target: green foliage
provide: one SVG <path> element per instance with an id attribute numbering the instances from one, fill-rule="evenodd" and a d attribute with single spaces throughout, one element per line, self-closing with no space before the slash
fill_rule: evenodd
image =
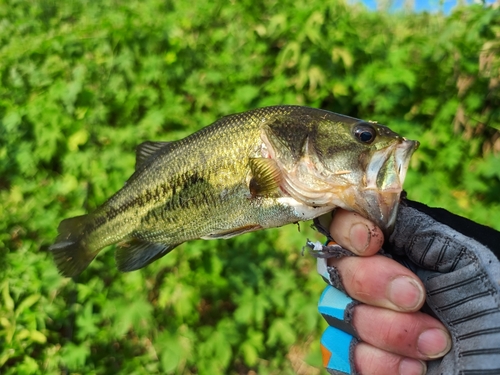
<path id="1" fill-rule="evenodd" d="M 300 234 L 294 226 L 247 235 L 226 241 L 196 241 L 183 245 L 163 259 L 138 272 L 119 274 L 110 251 L 103 254 L 76 280 L 62 279 L 57 273 L 47 249 L 55 237 L 58 221 L 93 209 L 116 191 L 133 171 L 135 146 L 143 140 L 177 140 L 226 114 L 273 104 L 303 104 L 385 123 L 409 138 L 419 139 L 422 145 L 413 159 L 406 186 L 411 198 L 443 207 L 500 229 L 500 10 L 476 5 L 456 9 L 448 18 L 440 14 L 389 14 L 373 12 L 340 1 L 276 2 L 271 0 L 224 2 L 74 0 L 69 2 L 8 0 L 0 2 L 0 209 L 3 219 L 0 223 L 0 365 L 4 374 L 50 374 L 69 373 L 102 374 L 318 374 L 321 366 L 318 341 L 325 324 L 315 310 L 323 286 L 312 259 L 299 253 L 306 237 L 320 238 L 303 223 Z"/>

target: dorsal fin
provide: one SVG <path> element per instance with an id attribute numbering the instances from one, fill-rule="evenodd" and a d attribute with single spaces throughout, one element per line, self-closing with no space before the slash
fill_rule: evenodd
<path id="1" fill-rule="evenodd" d="M 282 176 L 281 171 L 275 160 L 267 158 L 251 158 L 249 161 L 249 165 L 252 175 L 249 184 L 250 193 L 252 197 L 256 197 L 260 196 L 265 197 L 269 197 L 276 196 L 279 191 L 279 187 L 282 181 Z"/>
<path id="2" fill-rule="evenodd" d="M 136 170 L 146 163 L 146 161 L 160 150 L 163 149 L 173 142 L 150 141 L 146 141 L 137 146 L 136 151 L 136 164 L 135 168 Z"/>

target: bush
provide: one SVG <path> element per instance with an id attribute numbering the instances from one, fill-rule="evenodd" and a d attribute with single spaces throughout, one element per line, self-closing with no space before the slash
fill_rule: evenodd
<path id="1" fill-rule="evenodd" d="M 118 0 L 56 2 L 8 0 L 0 3 L 0 209 L 4 218 L 0 224 L 1 277 L 0 330 L 0 365 L 4 374 L 117 374 L 318 374 L 321 364 L 318 339 L 325 325 L 315 308 L 324 284 L 314 271 L 315 261 L 300 253 L 306 237 L 321 239 L 304 223 L 299 234 L 295 226 L 249 234 L 226 241 L 195 241 L 182 245 L 170 255 L 138 272 L 118 274 L 111 252 L 103 254 L 76 280 L 60 278 L 47 250 L 55 237 L 58 221 L 93 209 L 118 189 L 133 171 L 135 146 L 143 140 L 177 140 L 227 114 L 267 105 L 298 104 L 318 107 L 361 118 L 377 120 L 422 143 L 412 162 L 406 185 L 410 198 L 449 209 L 500 230 L 500 58 L 500 10 L 477 5 L 459 8 L 446 18 L 443 14 L 370 13 L 359 5 L 313 0 L 304 3 L 288 1 L 203 2 Z"/>

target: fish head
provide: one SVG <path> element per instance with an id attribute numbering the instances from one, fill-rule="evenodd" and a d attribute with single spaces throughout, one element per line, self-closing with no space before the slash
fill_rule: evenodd
<path id="1" fill-rule="evenodd" d="M 406 139 L 385 126 L 374 122 L 364 121 L 323 111 L 323 115 L 303 118 L 301 127 L 293 121 L 289 122 L 290 127 L 285 137 L 280 129 L 270 127 L 265 138 L 272 157 L 277 159 L 283 171 L 283 179 L 282 190 L 295 199 L 310 206 L 318 207 L 325 206 L 338 207 L 357 212 L 377 224 L 386 234 L 390 233 L 395 223 L 399 201 L 411 156 L 418 146 L 418 142 Z M 292 137 L 290 131 L 294 132 Z"/>
<path id="2" fill-rule="evenodd" d="M 338 152 L 325 144 L 328 138 L 332 142 L 335 138 L 332 134 L 328 137 L 328 124 L 320 124 L 318 128 L 321 141 L 315 142 L 316 169 L 324 168 L 330 175 L 326 174 L 326 180 L 334 187 L 345 187 L 338 189 L 339 206 L 357 212 L 374 222 L 387 234 L 391 232 L 396 221 L 397 210 L 404 182 L 412 154 L 419 146 L 419 142 L 406 139 L 385 126 L 373 122 L 359 121 L 353 124 L 345 122 L 338 124 L 338 139 L 343 148 Z"/>

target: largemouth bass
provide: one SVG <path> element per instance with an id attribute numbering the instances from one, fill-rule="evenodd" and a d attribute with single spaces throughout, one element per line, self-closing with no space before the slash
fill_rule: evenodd
<path id="1" fill-rule="evenodd" d="M 50 247 L 59 271 L 65 276 L 74 276 L 83 271 L 104 247 L 118 242 L 115 254 L 118 270 L 132 271 L 143 267 L 165 255 L 181 243 L 195 239 L 213 239 L 228 238 L 244 233 L 312 219 L 340 207 L 357 212 L 373 221 L 387 232 L 394 223 L 400 194 L 410 158 L 419 143 L 403 138 L 385 126 L 317 109 L 297 106 L 273 106 L 228 116 L 185 138 L 174 142 L 146 142 L 137 147 L 136 169 L 123 188 L 90 214 L 64 220 L 59 224 L 57 241 Z"/>

